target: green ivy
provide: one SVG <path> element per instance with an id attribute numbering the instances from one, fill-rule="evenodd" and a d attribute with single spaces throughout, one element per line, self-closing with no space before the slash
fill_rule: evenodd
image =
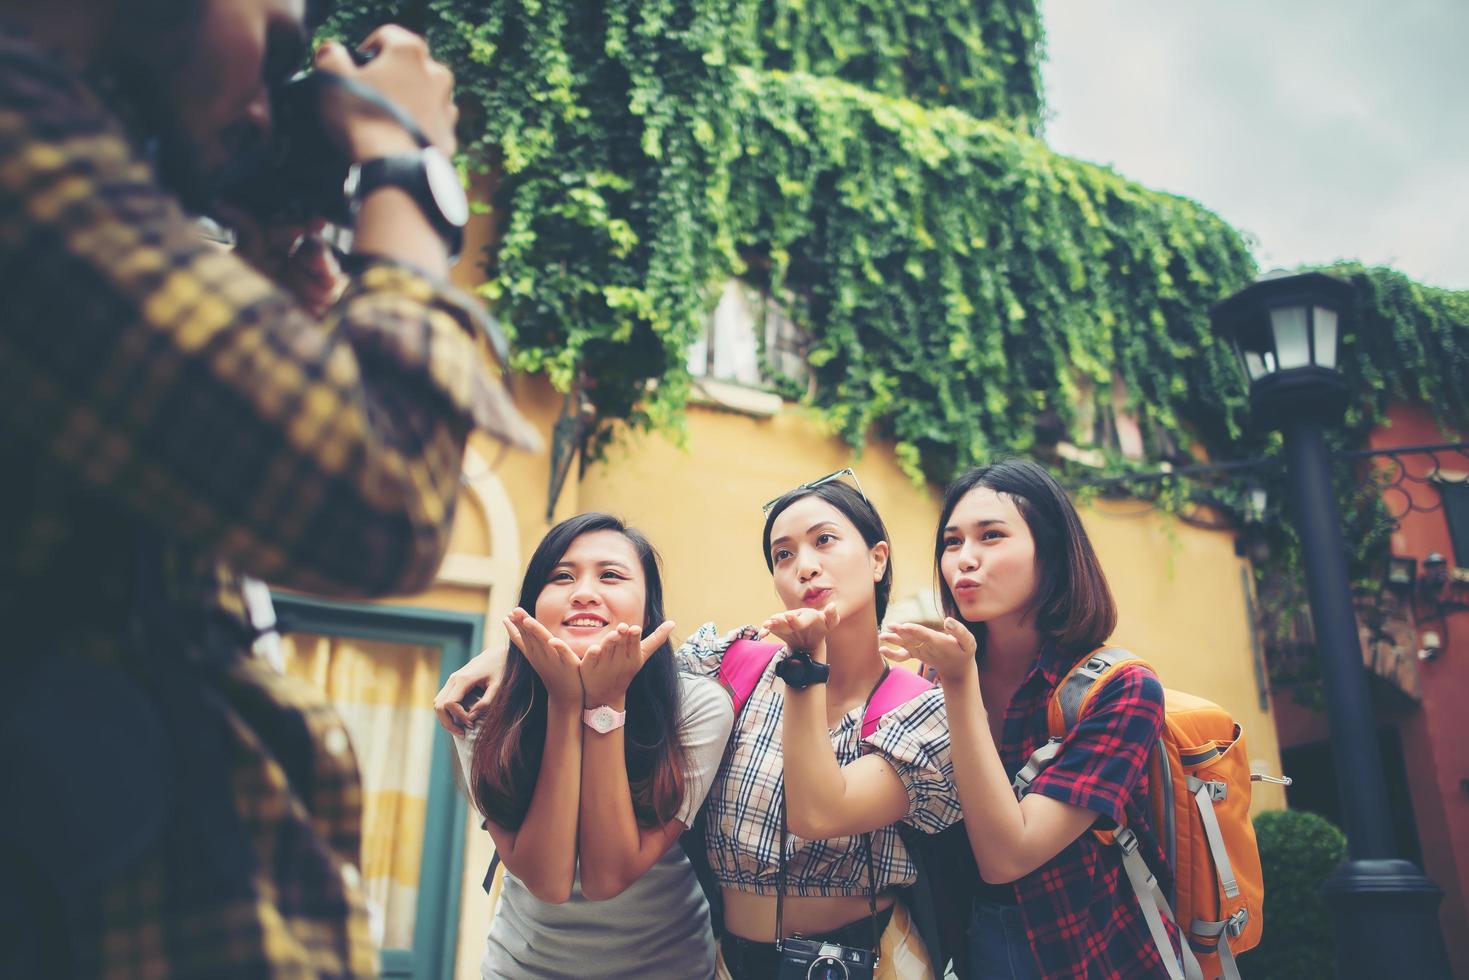
<path id="1" fill-rule="evenodd" d="M 957 108 L 979 118 L 1004 119 L 1033 134 L 1042 116 L 1041 66 L 1043 38 L 1036 0 L 773 0 L 753 5 L 752 34 L 744 40 L 747 53 L 743 63 L 756 67 L 834 77 L 883 94 L 909 98 L 924 104 Z"/>
<path id="2" fill-rule="evenodd" d="M 1034 1 L 960 3 L 943 0 L 349 0 L 339 4 L 325 31 L 352 40 L 389 18 L 421 31 L 458 78 L 464 166 L 484 179 L 498 232 L 481 290 L 513 333 L 516 366 L 583 393 L 601 422 L 588 449 L 597 453 L 620 424 L 679 433 L 690 381 L 685 359 L 722 281 L 737 274 L 786 307 L 804 334 L 814 384 L 777 380 L 859 450 L 874 435 L 893 438 L 899 462 L 914 479 L 939 481 L 1000 451 L 1032 451 L 1038 418 L 1077 433 L 1086 414 L 1109 411 L 1116 378 L 1141 424 L 1150 460 L 1188 461 L 1179 446 L 1217 459 L 1254 457 L 1278 448 L 1278 436 L 1249 429 L 1244 381 L 1209 326 L 1207 309 L 1257 273 L 1243 237 L 1191 200 L 1148 190 L 1107 169 L 1057 155 L 1033 135 L 1043 102 L 1037 77 L 1042 34 Z M 1427 288 L 1392 270 L 1343 265 L 1328 269 L 1353 283 L 1356 299 L 1342 364 L 1357 396 L 1335 445 L 1356 448 L 1398 398 L 1433 403 L 1449 425 L 1469 418 L 1469 293 Z M 1301 603 L 1298 547 L 1279 507 L 1284 493 L 1277 474 L 1266 529 L 1276 556 L 1262 571 L 1262 597 L 1283 623 Z M 1355 576 L 1374 578 L 1388 527 L 1376 496 L 1359 492 L 1361 473 L 1337 473 Z M 1237 481 L 1202 488 L 1180 482 L 1157 490 L 1159 505 L 1181 513 L 1202 499 L 1239 514 L 1244 490 Z M 1111 452 L 1106 474 L 1139 467 Z"/>

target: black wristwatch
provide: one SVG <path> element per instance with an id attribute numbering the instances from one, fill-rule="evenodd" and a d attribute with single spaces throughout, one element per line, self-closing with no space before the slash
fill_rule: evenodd
<path id="1" fill-rule="evenodd" d="M 350 169 L 343 188 L 350 211 L 355 215 L 362 202 L 372 191 L 385 186 L 399 187 L 410 195 L 445 242 L 451 260 L 458 257 L 462 247 L 463 231 L 469 217 L 469 203 L 457 171 L 450 160 L 435 147 L 430 146 L 413 153 L 391 155 L 355 164 Z"/>
<path id="2" fill-rule="evenodd" d="M 793 650 L 786 658 L 777 664 L 775 672 L 788 686 L 797 689 L 803 689 L 815 684 L 825 684 L 829 678 L 829 668 L 827 664 L 815 661 L 808 650 Z"/>

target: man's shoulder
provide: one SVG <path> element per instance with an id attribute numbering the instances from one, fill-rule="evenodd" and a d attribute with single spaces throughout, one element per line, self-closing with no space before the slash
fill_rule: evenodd
<path id="1" fill-rule="evenodd" d="M 82 81 L 56 57 L 16 30 L 0 22 L 0 106 L 14 110 L 34 109 L 64 101 L 75 103 L 81 100 L 84 89 Z"/>

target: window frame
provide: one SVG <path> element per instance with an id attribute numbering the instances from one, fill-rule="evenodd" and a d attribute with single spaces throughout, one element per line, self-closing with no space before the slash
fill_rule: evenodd
<path id="1" fill-rule="evenodd" d="M 457 946 L 467 804 L 455 788 L 453 772 L 454 761 L 450 739 L 436 734 L 432 743 L 424 837 L 412 949 L 381 949 L 380 964 L 383 977 L 422 980 L 450 975 Z M 484 616 L 422 607 L 335 601 L 271 590 L 280 633 L 312 633 L 366 640 L 438 647 L 441 652 L 440 686 L 483 647 Z"/>

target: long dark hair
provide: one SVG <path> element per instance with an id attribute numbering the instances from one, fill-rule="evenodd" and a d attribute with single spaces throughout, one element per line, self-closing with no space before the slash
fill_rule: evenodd
<path id="1" fill-rule="evenodd" d="M 481 812 L 495 824 L 517 830 L 525 818 L 541 767 L 545 740 L 548 694 L 544 684 L 519 647 L 509 645 L 503 678 L 484 714 L 476 736 L 472 762 L 472 793 Z M 679 735 L 680 713 L 679 688 L 671 644 L 665 641 L 634 677 L 627 692 L 625 756 L 635 815 L 641 827 L 657 827 L 674 818 L 683 800 L 685 759 Z M 545 535 L 528 563 L 517 605 L 531 613 L 554 568 L 577 538 L 596 531 L 615 531 L 630 542 L 638 556 L 645 580 L 644 635 L 648 635 L 665 620 L 659 555 L 642 533 L 607 513 L 585 513 L 560 522 Z"/>
<path id="2" fill-rule="evenodd" d="M 856 528 L 870 549 L 880 542 L 890 542 L 886 527 L 877 511 L 864 496 L 848 484 L 834 480 L 811 487 L 800 487 L 782 496 L 771 506 L 765 521 L 762 541 L 767 569 L 773 572 L 773 559 L 770 546 L 773 523 L 780 513 L 800 499 L 813 496 L 830 504 L 847 517 Z M 892 557 L 890 552 L 881 578 L 875 586 L 877 621 L 881 623 L 890 599 L 892 584 Z"/>
<path id="3" fill-rule="evenodd" d="M 1028 610 L 1034 617 L 1036 629 L 1069 657 L 1078 657 L 1100 646 L 1115 629 L 1117 618 L 1116 605 L 1098 559 L 1071 500 L 1054 478 L 1039 464 L 1022 458 L 1003 458 L 988 465 L 974 468 L 959 477 L 946 491 L 935 537 L 935 571 L 944 614 L 967 624 L 983 653 L 985 629 L 983 623 L 967 623 L 960 614 L 951 590 L 942 573 L 941 563 L 945 548 L 945 529 L 958 502 L 973 489 L 984 487 L 1012 500 L 1025 520 L 1034 540 L 1038 583 Z"/>

